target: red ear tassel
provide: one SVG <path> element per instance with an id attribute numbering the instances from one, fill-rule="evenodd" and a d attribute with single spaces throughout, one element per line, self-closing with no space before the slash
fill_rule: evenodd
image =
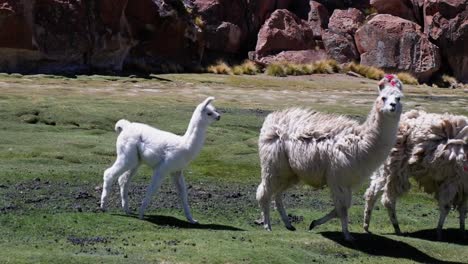
<path id="1" fill-rule="evenodd" d="M 393 86 L 396 86 L 396 82 L 397 81 L 393 80 L 389 83 Z"/>
<path id="2" fill-rule="evenodd" d="M 387 74 L 386 76 L 385 74 L 385 78 L 389 80 L 390 82 L 395 76 L 392 74 Z"/>

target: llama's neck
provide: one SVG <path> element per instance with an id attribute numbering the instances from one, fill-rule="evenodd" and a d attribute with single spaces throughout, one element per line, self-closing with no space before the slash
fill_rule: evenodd
<path id="1" fill-rule="evenodd" d="M 375 160 L 375 162 L 379 163 L 384 160 L 395 143 L 400 116 L 399 115 L 393 116 L 386 116 L 382 114 L 377 110 L 377 106 L 374 104 L 373 108 L 365 122 L 361 126 L 361 135 L 363 139 L 360 143 L 358 154 L 359 159 L 368 159 Z"/>
<path id="2" fill-rule="evenodd" d="M 199 113 L 195 111 L 191 119 L 188 127 L 186 132 L 182 138 L 184 144 L 189 151 L 192 157 L 198 154 L 204 144 L 207 126 L 201 123 L 201 117 Z"/>

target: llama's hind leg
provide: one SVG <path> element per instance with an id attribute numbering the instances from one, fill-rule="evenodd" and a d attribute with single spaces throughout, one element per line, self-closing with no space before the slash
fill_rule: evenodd
<path id="1" fill-rule="evenodd" d="M 440 214 L 436 232 L 437 238 L 438 240 L 442 240 L 443 234 L 442 236 L 443 227 L 445 220 L 452 206 L 452 204 L 456 194 L 457 194 L 457 190 L 454 188 L 455 186 L 449 183 L 443 183 L 439 188 L 437 195 L 439 207 L 439 212 Z"/>
<path id="2" fill-rule="evenodd" d="M 178 172 L 174 173 L 173 174 L 173 180 L 177 190 L 183 206 L 184 213 L 188 221 L 193 224 L 197 224 L 198 222 L 197 220 L 193 219 L 190 209 L 188 201 L 187 189 L 184 177 L 181 171 Z"/>
<path id="3" fill-rule="evenodd" d="M 256 224 L 263 224 L 263 225 L 266 230 L 271 231 L 270 214 L 270 208 L 271 198 L 272 196 L 271 189 L 268 185 L 267 181 L 263 180 L 260 184 L 257 189 L 256 198 L 259 204 L 260 208 L 262 212 L 261 219 L 255 221 Z"/>
<path id="4" fill-rule="evenodd" d="M 467 237 L 465 230 L 465 221 L 467 213 L 468 208 L 467 201 L 463 201 L 461 205 L 460 204 L 458 209 L 459 213 L 459 217 L 460 231 L 460 235 L 462 240 L 465 240 Z"/>
<path id="5" fill-rule="evenodd" d="M 118 181 L 120 188 L 121 200 L 122 204 L 122 208 L 126 214 L 130 213 L 129 207 L 129 203 L 128 194 L 130 182 L 132 178 L 135 174 L 137 170 L 136 167 L 135 169 L 131 169 L 127 171 L 119 177 Z"/>
<path id="6" fill-rule="evenodd" d="M 103 185 L 101 197 L 100 206 L 102 210 L 107 210 L 108 195 L 111 189 L 113 183 L 116 177 L 122 174 L 130 169 L 135 166 L 133 159 L 127 159 L 125 155 L 121 155 L 117 157 L 117 158 L 113 166 L 105 170 L 103 180 Z"/>
<path id="7" fill-rule="evenodd" d="M 295 231 L 296 229 L 291 223 L 284 207 L 283 203 L 282 192 L 275 194 L 275 201 L 276 207 L 285 226 L 288 230 Z"/>
<path id="8" fill-rule="evenodd" d="M 394 228 L 395 233 L 396 235 L 400 235 L 402 234 L 398 221 L 396 214 L 396 199 L 397 199 L 394 194 L 391 194 L 391 192 L 385 191 L 382 197 L 382 203 L 387 210 L 390 220 Z"/>
<path id="9" fill-rule="evenodd" d="M 321 225 L 327 222 L 332 219 L 336 218 L 337 216 L 336 210 L 334 209 L 327 214 L 321 218 L 316 220 L 313 220 L 310 225 L 309 228 L 309 230 L 311 230 L 317 226 Z"/>

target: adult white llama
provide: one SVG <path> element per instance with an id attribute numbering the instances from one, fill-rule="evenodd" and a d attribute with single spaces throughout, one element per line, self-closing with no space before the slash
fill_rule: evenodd
<path id="1" fill-rule="evenodd" d="M 279 214 L 286 227 L 290 230 L 296 230 L 291 224 L 282 203 L 282 193 L 291 186 L 301 181 L 314 187 L 329 186 L 335 208 L 328 214 L 310 224 L 310 229 L 322 224 L 335 217 L 339 217 L 342 225 L 342 231 L 346 240 L 353 240 L 348 230 L 348 209 L 351 204 L 352 188 L 358 185 L 372 174 L 385 159 L 395 142 L 398 125 L 402 109 L 400 102 L 402 95 L 402 84 L 395 75 L 386 75 L 379 83 L 379 94 L 366 121 L 362 124 L 343 116 L 319 113 L 309 110 L 294 108 L 272 113 L 265 119 L 259 138 L 259 151 L 262 181 L 258 187 L 256 197 L 262 211 L 262 218 L 255 222 L 263 224 L 265 229 L 271 230 L 270 217 L 270 205 L 273 195 Z"/>
<path id="2" fill-rule="evenodd" d="M 167 174 L 171 174 L 182 202 L 184 212 L 187 219 L 190 223 L 198 223 L 192 217 L 188 203 L 187 190 L 184 177 L 182 171 L 197 155 L 203 146 L 207 127 L 213 122 L 220 119 L 220 115 L 211 104 L 215 97 L 209 97 L 196 107 L 186 132 L 182 137 L 169 132 L 163 131 L 141 123 L 132 123 L 126 120 L 120 120 L 115 124 L 115 129 L 119 134 L 116 145 L 117 153 L 117 157 L 115 163 L 104 172 L 104 180 L 101 201 L 101 207 L 104 211 L 107 206 L 107 197 L 116 176 L 120 176 L 119 181 L 123 210 L 129 214 L 128 199 L 128 193 L 129 183 L 132 177 L 141 163 L 145 163 L 153 169 L 153 176 L 145 197 L 140 207 L 139 216 L 141 220 L 153 194 L 160 186 L 164 178 Z"/>
<path id="3" fill-rule="evenodd" d="M 387 208 L 390 219 L 397 234 L 402 234 L 396 217 L 396 200 L 410 189 L 409 177 L 413 177 L 426 193 L 434 193 L 439 205 L 440 216 L 437 228 L 437 239 L 442 240 L 442 230 L 445 219 L 449 211 L 453 207 L 459 210 L 460 231 L 463 238 L 465 234 L 465 218 L 467 213 L 468 201 L 468 118 L 449 114 L 435 114 L 414 110 L 404 114 L 397 134 L 397 141 L 385 163 L 372 177 L 370 186 L 367 190 L 365 196 L 366 201 L 364 217 L 364 228 L 368 233 L 372 210 L 377 199 L 382 194 L 382 204 Z"/>

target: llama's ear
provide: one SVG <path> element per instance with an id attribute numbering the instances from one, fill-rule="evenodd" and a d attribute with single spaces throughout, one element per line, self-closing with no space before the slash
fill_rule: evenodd
<path id="1" fill-rule="evenodd" d="M 213 97 L 209 97 L 205 99 L 202 104 L 202 109 L 203 109 L 214 100 L 216 99 Z"/>

